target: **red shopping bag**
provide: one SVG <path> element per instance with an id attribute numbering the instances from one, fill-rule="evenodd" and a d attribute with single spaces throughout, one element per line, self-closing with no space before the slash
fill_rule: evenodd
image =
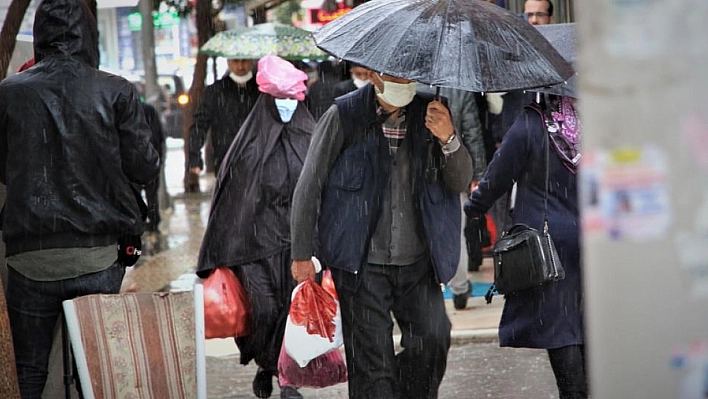
<path id="1" fill-rule="evenodd" d="M 207 339 L 214 338 L 221 338 L 240 337 L 248 335 L 250 322 L 250 305 L 245 290 L 231 270 L 226 267 L 221 267 L 214 270 L 203 283 L 204 292 L 205 335 Z"/>
<path id="2" fill-rule="evenodd" d="M 328 293 L 336 300 L 338 300 L 338 296 L 336 290 L 333 279 L 331 275 L 331 271 L 328 269 L 324 271 L 321 283 L 322 288 Z"/>
<path id="3" fill-rule="evenodd" d="M 298 388 L 303 387 L 322 388 L 346 382 L 347 380 L 347 370 L 341 353 L 338 349 L 334 349 L 313 359 L 304 367 L 300 367 L 287 353 L 284 346 L 282 345 L 278 361 L 278 382 L 281 387 L 288 386 L 292 386 Z"/>
<path id="4" fill-rule="evenodd" d="M 304 367 L 313 359 L 341 346 L 343 342 L 341 314 L 338 301 L 324 288 L 311 280 L 307 279 L 294 288 L 292 295 L 292 300 L 286 322 L 283 345 L 289 357 L 293 359 L 299 366 Z"/>
<path id="5" fill-rule="evenodd" d="M 289 313 L 289 317 L 293 324 L 305 327 L 308 334 L 313 335 L 318 335 L 332 341 L 336 331 L 335 316 L 337 316 L 338 305 L 337 300 L 333 297 L 319 285 L 311 280 L 307 280 L 299 285 L 294 292 Z"/>

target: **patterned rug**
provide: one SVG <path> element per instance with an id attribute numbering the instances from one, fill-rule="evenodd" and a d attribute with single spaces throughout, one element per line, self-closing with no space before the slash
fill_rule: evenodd
<path id="1" fill-rule="evenodd" d="M 145 293 L 114 295 L 91 295 L 78 298 L 73 301 L 77 320 L 70 320 L 71 311 L 67 313 L 68 323 L 78 323 L 82 343 L 95 396 L 103 399 L 156 398 L 184 399 L 196 397 L 196 350 L 193 293 Z"/>

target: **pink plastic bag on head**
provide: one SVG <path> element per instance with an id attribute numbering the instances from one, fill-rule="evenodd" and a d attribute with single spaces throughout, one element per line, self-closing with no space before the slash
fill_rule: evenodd
<path id="1" fill-rule="evenodd" d="M 256 77 L 256 81 L 261 92 L 272 95 L 273 97 L 283 99 L 283 98 L 294 99 L 301 101 L 305 99 L 306 86 L 304 82 L 309 78 L 306 73 L 297 69 L 293 64 L 279 57 L 270 55 L 260 59 L 258 63 L 258 71 Z"/>

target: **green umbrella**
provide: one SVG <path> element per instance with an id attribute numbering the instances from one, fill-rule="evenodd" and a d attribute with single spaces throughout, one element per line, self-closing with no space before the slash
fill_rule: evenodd
<path id="1" fill-rule="evenodd" d="M 326 59 L 328 55 L 318 49 L 309 31 L 286 25 L 275 23 L 266 23 L 247 28 L 219 32 L 202 46 L 199 53 L 233 59 L 258 59 L 267 55 L 276 55 L 282 58 L 291 60 L 312 59 Z"/>

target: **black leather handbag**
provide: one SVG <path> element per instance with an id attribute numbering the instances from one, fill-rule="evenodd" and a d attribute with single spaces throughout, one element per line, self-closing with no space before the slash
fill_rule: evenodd
<path id="1" fill-rule="evenodd" d="M 491 296 L 494 290 L 501 294 L 508 294 L 522 291 L 551 282 L 565 279 L 565 274 L 552 239 L 548 231 L 548 220 L 547 209 L 549 178 L 549 137 L 544 125 L 546 167 L 545 172 L 544 219 L 543 231 L 539 231 L 524 224 L 515 224 L 496 242 L 493 248 L 494 270 L 494 286 L 487 295 L 487 302 L 491 302 Z"/>
<path id="2" fill-rule="evenodd" d="M 565 273 L 550 235 L 549 236 L 546 221 L 542 232 L 523 224 L 516 224 L 501 238 L 497 241 L 493 249 L 494 267 L 494 281 L 495 289 L 501 294 L 507 294 L 521 291 L 565 278 Z"/>

